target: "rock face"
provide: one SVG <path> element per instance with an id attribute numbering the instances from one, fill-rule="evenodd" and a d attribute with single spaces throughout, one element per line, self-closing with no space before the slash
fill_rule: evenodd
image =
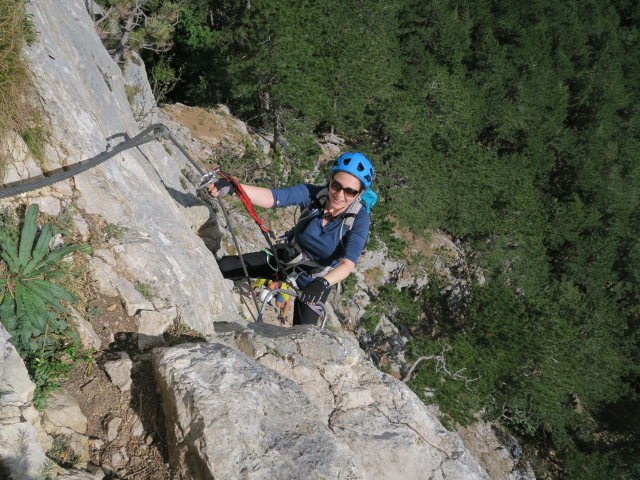
<path id="1" fill-rule="evenodd" d="M 230 323 L 216 325 L 218 343 L 192 344 L 154 350 L 155 373 L 162 396 L 172 464 L 187 478 L 260 478 L 439 479 L 489 479 L 456 434 L 446 431 L 421 402 L 403 383 L 376 369 L 356 345 L 330 332 L 304 326 L 287 329 L 265 324 L 252 324 L 248 327 Z"/>
<path id="2" fill-rule="evenodd" d="M 36 428 L 24 418 L 29 415 L 24 412 L 31 408 L 30 403 L 35 387 L 29 378 L 27 371 L 15 348 L 8 341 L 9 335 L 0 323 L 0 476 L 3 468 L 7 468 L 14 474 L 15 478 L 35 478 L 46 461 L 46 457 L 43 449 L 39 442 Z"/>
<path id="3" fill-rule="evenodd" d="M 220 344 L 196 344 L 177 348 L 156 350 L 157 373 L 168 422 L 172 465 L 181 470 L 185 478 L 241 478 L 244 471 L 252 471 L 252 478 L 297 478 L 342 479 L 361 477 L 346 446 L 334 438 L 320 414 L 296 383 L 251 360 L 241 353 Z"/>
<path id="4" fill-rule="evenodd" d="M 197 198 L 194 188 L 182 175 L 181 169 L 193 169 L 183 157 L 171 157 L 159 141 L 155 141 L 120 154 L 94 169 L 51 187 L 51 196 L 75 203 L 83 216 L 100 216 L 108 225 L 126 227 L 127 232 L 95 268 L 106 290 L 119 296 L 123 302 L 136 306 L 135 289 L 125 287 L 130 280 L 152 287 L 154 297 L 136 310 L 172 312 L 171 318 L 205 334 L 212 332 L 212 320 L 227 320 L 238 314 L 226 290 L 212 255 L 195 232 L 214 215 L 210 208 Z M 52 140 L 47 150 L 48 168 L 72 164 L 93 156 L 141 131 L 128 100 L 122 73 L 101 43 L 82 0 L 64 2 L 32 2 L 28 6 L 40 38 L 27 52 L 39 93 L 45 107 Z M 139 69 L 136 75 L 128 75 L 129 82 L 140 78 Z M 140 92 L 149 92 L 147 84 Z M 36 191 L 31 197 L 43 194 Z"/>
<path id="5" fill-rule="evenodd" d="M 514 438 L 504 434 L 495 426 L 483 421 L 479 421 L 469 426 L 457 429 L 460 435 L 473 453 L 482 463 L 492 480 L 535 480 L 535 476 L 528 464 L 519 464 L 522 453 L 522 448 Z"/>

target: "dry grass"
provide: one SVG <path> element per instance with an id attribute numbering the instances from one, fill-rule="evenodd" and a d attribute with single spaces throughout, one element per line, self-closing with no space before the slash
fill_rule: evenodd
<path id="1" fill-rule="evenodd" d="M 30 73 L 26 62 L 22 54 L 22 49 L 32 37 L 32 26 L 24 10 L 24 2 L 20 0 L 0 0 L 0 129 L 11 129 L 21 134 L 32 126 L 33 111 L 28 102 L 30 82 Z"/>
<path id="2" fill-rule="evenodd" d="M 32 87 L 31 74 L 23 54 L 23 47 L 34 39 L 34 30 L 29 16 L 25 13 L 23 0 L 0 0 L 0 139 L 3 131 L 14 131 L 24 138 L 32 140 L 35 134 L 39 132 L 41 128 L 38 124 L 38 113 L 30 103 Z M 0 158 L 0 173 L 4 170 L 9 159 Z M 36 144 L 36 150 L 41 146 Z"/>

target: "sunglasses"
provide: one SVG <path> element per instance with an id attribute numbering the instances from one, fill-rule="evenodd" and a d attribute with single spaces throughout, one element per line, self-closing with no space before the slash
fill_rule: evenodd
<path id="1" fill-rule="evenodd" d="M 356 190 L 351 188 L 344 187 L 344 186 L 334 179 L 331 179 L 330 184 L 330 188 L 336 192 L 338 192 L 343 191 L 346 198 L 347 197 L 352 198 L 356 196 L 360 193 L 360 190 Z"/>

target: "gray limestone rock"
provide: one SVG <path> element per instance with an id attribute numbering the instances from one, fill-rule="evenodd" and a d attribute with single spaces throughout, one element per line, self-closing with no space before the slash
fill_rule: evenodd
<path id="1" fill-rule="evenodd" d="M 524 465 L 521 469 L 517 467 L 522 452 L 522 448 L 513 437 L 503 438 L 505 435 L 501 433 L 495 425 L 483 421 L 479 421 L 463 428 L 459 427 L 458 431 L 466 445 L 483 464 L 493 480 L 535 480 L 535 476 L 528 466 Z"/>
<path id="2" fill-rule="evenodd" d="M 86 417 L 81 410 L 77 401 L 73 396 L 62 390 L 55 390 L 50 393 L 48 397 L 44 423 L 46 431 L 51 434 L 68 433 L 77 432 L 75 433 L 86 434 L 88 422 Z"/>
<path id="3" fill-rule="evenodd" d="M 28 421 L 24 421 L 22 411 L 29 409 L 35 386 L 29 377 L 23 362 L 14 347 L 7 340 L 11 337 L 0 322 L 0 457 L 15 478 L 35 479 L 42 466 L 46 461 L 44 450 L 39 440 L 39 431 Z M 42 434 L 44 440 L 47 434 Z"/>
<path id="4" fill-rule="evenodd" d="M 242 478 L 263 479 L 283 478 L 292 479 L 354 479 L 365 478 L 358 468 L 348 447 L 333 435 L 322 416 L 295 382 L 251 360 L 240 352 L 219 344 L 186 344 L 179 347 L 155 349 L 153 358 L 157 383 L 162 394 L 163 406 L 167 420 L 168 442 L 172 466 L 179 469 L 185 478 Z"/>
<path id="5" fill-rule="evenodd" d="M 95 281 L 97 286 L 102 293 L 108 296 L 114 297 L 118 297 L 118 291 L 115 286 L 118 278 L 111 266 L 102 259 L 97 257 L 94 257 L 89 260 L 90 271 L 92 279 Z"/>
<path id="6" fill-rule="evenodd" d="M 211 450 L 207 445 L 223 443 L 242 452 L 242 459 L 265 455 L 265 445 L 236 431 L 241 424 L 259 438 L 266 436 L 264 428 L 274 429 L 269 435 L 301 435 L 301 426 L 323 436 L 323 442 L 350 452 L 339 461 L 354 466 L 350 474 L 362 479 L 416 479 L 431 478 L 489 479 L 456 434 L 446 431 L 418 398 L 401 382 L 377 370 L 356 345 L 330 332 L 307 326 L 284 329 L 266 324 L 250 324 L 248 328 L 235 324 L 217 324 L 217 340 L 233 350 L 217 345 L 192 345 L 154 350 L 154 364 L 166 418 L 172 418 L 170 441 L 173 463 L 193 466 L 188 478 L 206 478 L 201 475 L 223 471 L 222 477 L 237 475 L 237 471 L 221 470 L 218 457 L 227 450 Z M 266 451 L 278 461 L 271 465 L 270 475 L 288 477 L 280 470 L 293 461 L 278 449 L 278 456 Z M 322 478 L 308 472 L 304 459 L 295 470 L 301 475 L 287 478 Z M 283 378 L 290 379 L 293 391 L 277 391 L 284 388 Z M 240 460 L 233 456 L 235 468 Z M 282 448 L 276 441 L 272 447 Z"/>
<path id="7" fill-rule="evenodd" d="M 39 204 L 40 212 L 50 215 L 55 216 L 60 214 L 62 210 L 62 206 L 60 200 L 54 197 L 48 196 L 35 198 L 33 202 Z"/>
<path id="8" fill-rule="evenodd" d="M 143 127 L 159 121 L 158 113 L 154 96 L 148 80 L 144 64 L 138 53 L 132 51 L 127 53 L 123 67 L 123 77 L 126 85 L 125 90 L 133 113 L 139 124 Z"/>
<path id="9" fill-rule="evenodd" d="M 75 468 L 67 469 L 63 470 L 55 477 L 59 480 L 103 480 L 106 475 L 101 468 L 95 466 L 91 466 L 86 470 L 82 470 Z"/>
<path id="10" fill-rule="evenodd" d="M 132 382 L 131 375 L 131 370 L 134 364 L 126 352 L 118 352 L 118 358 L 116 359 L 107 360 L 104 364 L 104 368 L 112 383 L 123 392 L 128 391 L 131 387 Z"/>
<path id="11" fill-rule="evenodd" d="M 140 350 L 159 345 L 164 344 L 163 334 L 173 323 L 174 318 L 162 313 L 154 311 L 142 311 L 134 317 L 137 326 L 138 338 L 138 346 Z"/>
<path id="12" fill-rule="evenodd" d="M 0 181 L 7 184 L 41 174 L 41 170 L 29 153 L 29 149 L 23 139 L 17 133 L 11 132 L 3 132 L 2 139 L 0 142 L 0 157 L 8 158 L 12 159 Z"/>
<path id="13" fill-rule="evenodd" d="M 0 406 L 16 406 L 20 407 L 30 401 L 33 397 L 35 386 L 30 379 L 26 368 L 14 346 L 8 341 L 10 336 L 1 323 L 0 326 Z"/>
<path id="14" fill-rule="evenodd" d="M 35 429 L 37 436 L 44 451 L 49 451 L 53 445 L 53 437 L 46 432 L 44 428 L 42 418 L 44 414 L 38 411 L 35 407 L 30 405 L 23 409 L 21 413 L 23 418 L 31 424 Z"/>
<path id="15" fill-rule="evenodd" d="M 101 345 L 101 340 L 90 323 L 84 319 L 81 313 L 75 308 L 71 307 L 70 310 L 73 318 L 74 328 L 82 344 L 85 349 L 92 349 L 99 350 Z"/>
<path id="16" fill-rule="evenodd" d="M 111 268 L 120 279 L 154 285 L 159 308 L 175 307 L 186 326 L 205 334 L 211 333 L 213 321 L 237 317 L 237 311 L 222 285 L 222 278 L 211 253 L 195 232 L 201 225 L 193 225 L 193 221 L 208 221 L 200 213 L 191 220 L 192 215 L 184 213 L 195 205 L 202 205 L 191 185 L 185 185 L 181 170 L 187 162 L 181 155 L 170 156 L 160 142 L 155 141 L 120 154 L 97 167 L 73 178 L 76 201 L 81 215 L 92 214 L 101 216 L 107 223 L 127 227 L 129 230 Z M 82 0 L 74 0 L 66 2 L 34 2 L 27 5 L 38 33 L 38 40 L 26 50 L 39 93 L 47 111 L 52 144 L 65 146 L 58 161 L 70 165 L 103 152 L 109 143 L 115 145 L 141 131 L 129 104 L 121 71 L 109 56 L 100 41 Z M 140 304 L 131 306 L 130 310 L 157 310 Z M 120 288 L 119 295 L 131 292 Z M 117 289 L 119 282 L 111 282 L 112 287 Z"/>
<path id="17" fill-rule="evenodd" d="M 122 423 L 122 419 L 118 417 L 112 416 L 114 415 L 109 415 L 103 422 L 107 441 L 110 442 L 114 441 L 117 438 L 120 427 Z"/>
<path id="18" fill-rule="evenodd" d="M 8 425 L 0 425 L 0 458 L 2 458 L 4 466 L 9 468 L 12 478 L 30 480 L 36 480 L 39 474 L 47 461 L 47 458 L 39 442 L 36 430 L 29 422 L 25 421 Z"/>

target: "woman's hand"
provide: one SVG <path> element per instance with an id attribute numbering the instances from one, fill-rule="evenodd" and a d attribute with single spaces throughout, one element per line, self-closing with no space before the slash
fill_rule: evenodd
<path id="1" fill-rule="evenodd" d="M 321 301 L 322 296 L 326 290 L 331 288 L 331 286 L 325 278 L 319 277 L 314 280 L 305 287 L 304 287 L 299 296 L 299 300 L 304 303 L 311 304 L 315 304 Z"/>
<path id="2" fill-rule="evenodd" d="M 273 195 L 270 189 L 242 184 L 239 184 L 247 195 L 253 205 L 265 208 L 274 208 L 274 200 Z M 228 194 L 234 195 L 235 189 L 229 181 L 223 178 L 221 178 L 214 183 L 204 186 L 213 198 Z"/>
<path id="3" fill-rule="evenodd" d="M 211 184 L 205 186 L 211 196 L 215 198 L 221 195 L 226 195 L 232 193 L 232 184 L 227 180 L 223 178 L 219 178 L 215 183 Z"/>

